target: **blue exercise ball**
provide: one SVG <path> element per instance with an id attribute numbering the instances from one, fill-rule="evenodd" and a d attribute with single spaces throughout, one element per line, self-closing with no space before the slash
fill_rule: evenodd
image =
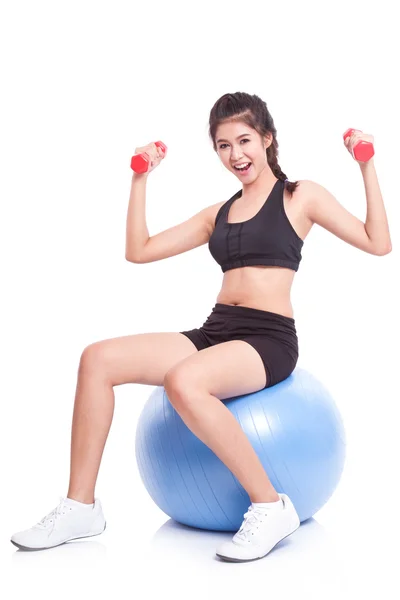
<path id="1" fill-rule="evenodd" d="M 302 522 L 311 517 L 325 505 L 337 486 L 344 468 L 346 443 L 344 426 L 337 407 L 329 392 L 311 373 L 297 367 L 287 379 L 269 388 L 223 401 L 240 424 L 261 461 L 275 489 L 290 496 Z M 179 523 L 202 529 L 218 531 L 238 531 L 250 503 L 249 496 L 237 479 L 218 457 L 190 431 L 171 404 L 162 385 L 152 392 L 138 419 L 135 442 L 136 458 L 141 479 L 150 496 L 161 510 Z"/>

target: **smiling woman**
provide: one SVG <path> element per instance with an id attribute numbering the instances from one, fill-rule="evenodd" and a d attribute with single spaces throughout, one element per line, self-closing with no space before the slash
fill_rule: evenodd
<path id="1" fill-rule="evenodd" d="M 232 165 L 238 171 L 243 173 L 248 172 L 249 169 L 252 164 L 251 162 L 243 162 L 242 160 L 242 162 Z M 251 134 L 249 133 L 244 133 L 236 138 L 237 140 L 241 140 L 244 144 L 250 142 L 250 138 Z M 222 144 L 218 148 L 223 149 L 225 148 L 227 144 Z M 216 143 L 223 141 L 223 140 L 219 139 Z M 243 138 L 242 140 L 240 139 Z"/>
<path id="2" fill-rule="evenodd" d="M 298 182 L 289 182 L 287 177 L 278 164 L 278 150 L 277 131 L 272 117 L 265 103 L 258 96 L 239 92 L 224 95 L 213 105 L 210 115 L 209 135 L 213 143 L 214 148 L 224 165 L 238 175 L 243 183 L 243 196 L 247 197 L 246 193 L 254 189 L 250 185 L 267 164 L 272 176 L 283 181 L 288 181 L 286 188 L 291 196 L 298 186 Z M 250 162 L 250 167 L 246 170 L 240 170 L 234 167 Z"/>
<path id="3" fill-rule="evenodd" d="M 366 252 L 382 255 L 391 250 L 386 216 L 373 164 L 361 165 L 367 196 L 367 219 L 365 224 L 347 211 L 325 188 L 307 180 L 290 182 L 278 163 L 277 131 L 266 104 L 257 96 L 239 92 L 222 96 L 210 112 L 210 134 L 215 151 L 225 167 L 239 179 L 241 187 L 231 198 L 207 207 L 185 221 L 153 236 L 149 236 L 145 215 L 146 183 L 148 175 L 165 158 L 153 142 L 146 147 L 153 162 L 147 174 L 133 175 L 126 226 L 126 259 L 136 264 L 143 264 L 177 255 L 207 243 L 211 254 L 223 272 L 222 284 L 214 307 L 203 325 L 186 331 L 141 333 L 92 343 L 84 349 L 79 365 L 72 425 L 70 482 L 67 495 L 54 510 L 31 528 L 15 533 L 10 540 L 19 548 L 49 548 L 73 539 L 98 535 L 105 529 L 106 524 L 100 501 L 94 494 L 100 463 L 114 413 L 114 386 L 130 383 L 163 386 L 171 403 L 187 426 L 231 472 L 247 493 L 252 505 L 232 543 L 225 544 L 223 555 L 226 560 L 250 560 L 264 555 L 283 538 L 293 532 L 298 523 L 296 509 L 283 489 L 279 495 L 241 426 L 222 401 L 254 393 L 284 382 L 294 372 L 299 356 L 299 344 L 290 296 L 292 283 L 300 264 L 303 244 L 313 224 L 318 224 L 347 242 Z M 359 131 L 347 140 L 348 149 L 361 138 Z M 265 525 L 257 534 L 258 525 L 266 516 Z M 245 548 L 239 541 L 245 530 Z M 278 388 L 270 396 L 279 397 Z"/>

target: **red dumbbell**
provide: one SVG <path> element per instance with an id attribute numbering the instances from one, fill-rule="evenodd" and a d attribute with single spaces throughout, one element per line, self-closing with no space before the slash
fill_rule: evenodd
<path id="1" fill-rule="evenodd" d="M 144 152 L 139 154 L 132 156 L 131 163 L 131 167 L 134 172 L 141 174 L 147 172 L 150 164 L 151 164 L 151 159 L 147 152 Z M 154 144 L 159 147 L 163 150 L 165 156 L 167 149 L 165 144 L 160 141 L 158 141 Z"/>
<path id="2" fill-rule="evenodd" d="M 355 144 L 353 149 L 353 153 L 356 160 L 364 162 L 368 161 L 374 154 L 374 148 L 372 142 L 362 141 L 362 140 Z M 343 138 L 345 141 L 347 137 L 351 136 L 354 131 L 357 131 L 353 128 L 349 128 L 343 135 Z"/>

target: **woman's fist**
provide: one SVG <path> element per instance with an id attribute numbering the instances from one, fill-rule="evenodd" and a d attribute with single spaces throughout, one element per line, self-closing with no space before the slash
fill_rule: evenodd
<path id="1" fill-rule="evenodd" d="M 354 159 L 361 165 L 369 160 L 357 160 L 354 151 L 355 146 L 360 142 L 363 142 L 371 144 L 371 151 L 367 154 L 373 156 L 374 153 L 373 150 L 374 137 L 372 135 L 366 134 L 359 130 L 354 130 L 350 135 L 346 136 L 344 140 L 344 144 Z"/>
<path id="2" fill-rule="evenodd" d="M 149 165 L 147 171 L 145 171 L 145 174 L 148 174 L 156 168 L 160 163 L 163 158 L 164 158 L 165 154 L 163 150 L 160 146 L 153 142 L 145 146 L 141 147 L 135 148 L 135 155 L 146 153 L 149 157 Z"/>

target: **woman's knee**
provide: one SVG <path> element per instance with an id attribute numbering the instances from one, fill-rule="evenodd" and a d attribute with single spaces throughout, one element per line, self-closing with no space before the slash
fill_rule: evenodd
<path id="1" fill-rule="evenodd" d="M 100 373 L 107 376 L 108 369 L 112 363 L 113 353 L 110 345 L 107 340 L 95 342 L 85 347 L 81 355 L 79 367 L 79 371 L 82 373 L 88 373 L 93 372 Z"/>
<path id="2" fill-rule="evenodd" d="M 174 401 L 174 403 L 181 402 L 186 402 L 193 397 L 193 390 L 197 388 L 194 384 L 194 373 L 191 373 L 187 367 L 178 366 L 174 366 L 164 375 L 163 385 L 169 399 Z"/>

